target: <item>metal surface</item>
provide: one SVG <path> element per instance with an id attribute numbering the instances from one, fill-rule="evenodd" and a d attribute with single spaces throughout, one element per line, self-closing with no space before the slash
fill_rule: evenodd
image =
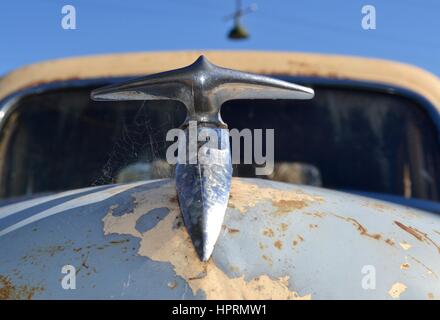
<path id="1" fill-rule="evenodd" d="M 173 180 L 164 180 L 117 186 L 110 186 L 87 189 L 40 198 L 1 208 L 1 213 L 11 213 L 0 218 L 0 297 L 16 299 L 171 299 L 440 299 L 440 217 L 434 214 L 336 191 L 255 179 L 234 179 L 231 188 L 231 197 L 216 249 L 208 262 L 200 262 L 182 223 Z M 76 290 L 67 290 L 62 287 L 63 274 L 62 269 L 66 264 L 76 268 Z M 365 280 L 374 275 L 375 287 L 365 286 Z"/>
<path id="2" fill-rule="evenodd" d="M 205 124 L 211 124 L 217 127 L 227 127 L 220 117 L 220 108 L 223 103 L 230 100 L 245 99 L 313 99 L 314 93 L 312 89 L 269 77 L 232 70 L 216 66 L 209 62 L 205 57 L 201 56 L 192 65 L 179 69 L 151 75 L 123 83 L 97 89 L 92 92 L 92 99 L 101 101 L 124 100 L 176 100 L 181 102 L 186 106 L 188 113 L 183 126 L 188 125 L 190 120 Z"/>
<path id="3" fill-rule="evenodd" d="M 187 107 L 187 116 L 181 127 L 185 129 L 185 157 L 176 164 L 176 184 L 179 201 L 185 224 L 201 260 L 207 261 L 211 255 L 222 225 L 229 195 L 232 167 L 227 126 L 221 119 L 220 110 L 222 104 L 227 101 L 241 99 L 311 99 L 315 95 L 312 89 L 268 77 L 222 68 L 211 64 L 204 56 L 200 56 L 193 64 L 183 68 L 152 75 L 118 84 L 94 90 L 91 95 L 94 100 L 102 101 L 123 100 L 174 100 L 182 102 Z M 193 137 L 188 133 L 191 129 L 191 123 L 195 123 L 196 131 Z M 199 157 L 203 150 L 206 161 L 202 163 Z M 200 140 L 200 134 L 204 134 L 204 138 Z"/>
<path id="4" fill-rule="evenodd" d="M 215 244 L 220 233 L 228 201 L 232 174 L 232 167 L 229 142 L 229 135 L 226 129 L 202 127 L 196 130 L 198 134 L 206 132 L 212 136 L 218 137 L 217 146 L 198 150 L 198 154 L 206 157 L 208 161 L 196 164 L 178 163 L 176 167 L 176 188 L 185 225 L 187 227 L 195 248 L 202 260 L 207 261 L 213 252 Z"/>

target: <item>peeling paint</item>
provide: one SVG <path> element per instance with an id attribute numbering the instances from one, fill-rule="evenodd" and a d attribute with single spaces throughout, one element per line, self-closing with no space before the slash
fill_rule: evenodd
<path id="1" fill-rule="evenodd" d="M 175 195 L 175 184 L 171 182 L 156 189 L 152 189 L 147 192 L 140 192 L 133 194 L 136 204 L 133 211 L 119 216 L 113 216 L 113 210 L 110 206 L 108 214 L 103 218 L 105 234 L 115 233 L 132 235 L 141 239 L 138 254 L 149 258 L 155 261 L 170 263 L 173 267 L 176 275 L 185 279 L 194 294 L 201 291 L 205 294 L 207 299 L 311 299 L 311 294 L 301 296 L 289 289 L 289 276 L 273 278 L 266 275 L 262 275 L 246 281 L 243 275 L 232 279 L 216 265 L 212 259 L 207 262 L 201 262 L 198 258 L 187 232 L 183 226 L 176 227 L 176 221 L 180 219 L 180 212 L 177 204 L 170 201 Z M 169 208 L 169 214 L 159 221 L 155 227 L 141 234 L 135 229 L 136 221 L 147 212 L 160 207 L 165 207 Z M 240 201 L 236 200 L 235 204 L 242 208 Z"/>
<path id="2" fill-rule="evenodd" d="M 80 285 L 83 290 L 67 293 L 47 281 L 37 283 L 45 289 L 35 294 L 34 298 L 67 297 L 70 293 L 76 297 L 120 297 L 122 292 L 125 298 L 229 298 L 233 299 L 256 298 L 297 298 L 312 292 L 315 299 L 335 298 L 376 299 L 391 298 L 388 291 L 394 281 L 404 282 L 408 288 L 401 297 L 409 299 L 426 299 L 428 292 L 439 298 L 438 255 L 429 239 L 420 242 L 393 222 L 397 220 L 408 227 L 429 232 L 432 240 L 439 242 L 439 238 L 434 231 L 440 220 L 434 215 L 414 210 L 417 219 L 405 216 L 396 204 L 396 212 L 378 213 L 361 205 L 365 199 L 340 192 L 306 187 L 297 187 L 280 183 L 255 179 L 239 179 L 243 187 L 255 185 L 262 189 L 284 190 L 319 196 L 326 201 L 311 202 L 303 209 L 281 214 L 269 198 L 247 208 L 245 199 L 240 204 L 246 211 L 228 209 L 221 235 L 212 259 L 207 263 L 202 263 L 197 259 L 183 223 L 177 201 L 174 182 L 162 180 L 150 186 L 142 186 L 101 202 L 70 210 L 60 219 L 48 218 L 31 227 L 23 228 L 1 238 L 0 274 L 9 277 L 15 285 L 30 284 L 43 272 L 59 273 L 58 265 L 62 265 L 68 261 L 75 265 L 81 279 L 88 279 Z M 328 279 L 359 279 L 359 265 L 368 261 L 389 281 L 374 292 L 364 290 L 359 286 L 350 286 L 351 281 L 332 288 Z M 105 275 L 117 278 L 116 284 L 104 282 Z M 119 261 L 118 268 L 108 268 L 108 261 Z M 349 256 L 342 268 L 338 257 Z M 18 240 L 19 246 L 7 247 L 12 240 Z M 412 249 L 404 251 L 401 245 Z M 36 260 L 31 255 L 39 253 Z M 18 276 L 14 270 L 18 270 L 22 273 Z M 21 260 L 26 255 L 27 261 Z"/>
<path id="3" fill-rule="evenodd" d="M 289 191 L 270 188 L 265 188 L 236 179 L 232 180 L 230 196 L 228 207 L 236 209 L 243 213 L 244 213 L 250 208 L 254 207 L 259 203 L 266 200 L 272 201 L 273 206 L 277 208 L 276 213 L 282 215 L 296 210 L 305 208 L 311 203 L 324 201 L 324 198 L 308 194 L 300 190 L 293 190 Z"/>
<path id="4" fill-rule="evenodd" d="M 406 242 L 400 242 L 399 244 L 402 248 L 402 249 L 406 251 L 410 249 L 411 249 L 412 245 Z"/>
<path id="5" fill-rule="evenodd" d="M 406 291 L 407 287 L 407 286 L 402 283 L 398 282 L 394 283 L 388 292 L 388 293 L 392 298 L 396 299 L 400 298 L 401 294 L 402 294 Z"/>
<path id="6" fill-rule="evenodd" d="M 282 199 L 277 201 L 273 200 L 272 205 L 278 209 L 274 212 L 277 214 L 284 214 L 292 212 L 292 211 L 302 209 L 307 206 L 307 205 L 306 201 L 300 200 L 286 200 Z"/>

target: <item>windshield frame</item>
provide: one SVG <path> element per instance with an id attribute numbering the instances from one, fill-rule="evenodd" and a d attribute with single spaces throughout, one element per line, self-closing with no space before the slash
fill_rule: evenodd
<path id="1" fill-rule="evenodd" d="M 326 77 L 315 77 L 272 74 L 270 76 L 275 78 L 308 86 L 320 85 L 345 89 L 353 89 L 369 91 L 379 93 L 384 93 L 397 96 L 411 100 L 425 111 L 433 122 L 437 131 L 437 140 L 440 146 L 440 113 L 436 107 L 427 98 L 412 90 L 386 83 L 375 82 L 347 79 L 338 79 Z M 106 77 L 86 79 L 78 79 L 53 82 L 38 85 L 23 89 L 9 95 L 0 101 L 0 131 L 11 113 L 14 111 L 19 104 L 20 100 L 30 95 L 39 94 L 55 90 L 59 90 L 65 88 L 79 88 L 91 86 L 103 86 L 133 79 L 133 77 L 127 76 L 123 77 Z"/>

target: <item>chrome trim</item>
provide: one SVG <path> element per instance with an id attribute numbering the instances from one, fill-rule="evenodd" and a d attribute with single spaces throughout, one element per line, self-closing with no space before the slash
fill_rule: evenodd
<path id="1" fill-rule="evenodd" d="M 186 120 L 181 124 L 185 134 L 185 141 L 178 141 L 185 144 L 185 150 L 178 150 L 179 158 L 176 167 L 175 181 L 177 194 L 183 220 L 197 253 L 202 261 L 208 261 L 220 234 L 229 198 L 232 174 L 232 163 L 227 124 L 222 121 L 220 111 L 223 103 L 230 100 L 255 99 L 310 99 L 314 97 L 313 89 L 265 76 L 220 67 L 213 64 L 202 55 L 192 64 L 182 68 L 149 75 L 132 80 L 96 89 L 91 92 L 91 99 L 99 101 L 163 100 L 179 101 L 185 105 L 187 110 Z M 202 153 L 208 160 L 203 161 L 199 157 Z M 198 139 L 202 135 L 208 140 L 202 141 Z M 190 134 L 195 123 L 194 135 Z M 188 161 L 186 155 L 193 159 Z"/>

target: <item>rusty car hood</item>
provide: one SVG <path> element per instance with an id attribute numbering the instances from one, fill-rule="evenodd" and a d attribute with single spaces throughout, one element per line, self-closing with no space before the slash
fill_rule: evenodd
<path id="1" fill-rule="evenodd" d="M 224 224 L 212 258 L 207 262 L 200 262 L 182 223 L 173 180 L 162 180 L 96 187 L 70 191 L 11 204 L 0 208 L 0 298 L 25 299 L 53 298 L 74 299 L 82 298 L 181 299 L 373 299 L 424 299 L 440 297 L 440 217 L 435 214 L 347 193 L 312 187 L 287 184 L 267 180 L 234 178 Z M 77 290 L 64 290 L 60 283 L 62 276 L 61 270 L 64 265 L 73 265 L 77 270 Z M 377 279 L 375 289 L 365 289 L 362 284 L 366 268 L 374 269 Z"/>

